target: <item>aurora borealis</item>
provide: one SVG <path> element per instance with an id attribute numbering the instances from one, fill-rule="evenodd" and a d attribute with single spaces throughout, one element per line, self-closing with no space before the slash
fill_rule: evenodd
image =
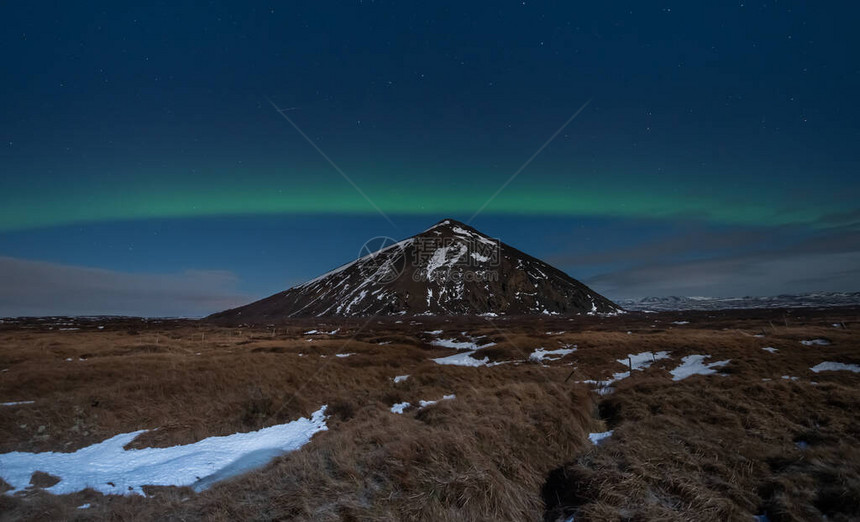
<path id="1" fill-rule="evenodd" d="M 529 2 L 347 2 L 153 2 L 148 4 L 33 2 L 1 6 L 4 77 L 0 91 L 0 283 L 25 279 L 26 264 L 40 262 L 38 280 L 55 267 L 111 271 L 117 278 L 180 277 L 186 273 L 220 274 L 182 290 L 184 306 L 130 303 L 123 313 L 194 315 L 214 311 L 205 303 L 264 296 L 350 260 L 367 237 L 411 235 L 447 216 L 467 220 L 586 100 L 592 101 L 476 218 L 472 225 L 582 278 L 605 282 L 610 297 L 699 292 L 722 295 L 823 290 L 858 290 L 860 192 L 858 35 L 852 24 L 859 8 L 849 3 L 768 2 L 697 5 L 681 2 L 621 2 L 605 5 Z M 61 307 L 16 306 L 29 287 L 0 292 L 0 314 L 75 313 L 108 313 L 110 288 L 99 305 L 87 305 L 87 287 L 67 289 L 80 297 Z M 395 223 L 393 227 L 272 108 L 267 97 L 288 110 L 289 117 Z M 763 268 L 774 258 L 790 268 L 772 271 Z M 653 278 L 638 285 L 635 273 Z M 689 280 L 671 282 L 679 272 Z"/>

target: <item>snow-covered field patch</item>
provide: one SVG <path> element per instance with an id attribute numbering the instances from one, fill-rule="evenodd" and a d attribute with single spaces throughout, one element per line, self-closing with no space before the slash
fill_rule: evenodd
<path id="1" fill-rule="evenodd" d="M 619 363 L 631 366 L 634 371 L 644 369 L 650 367 L 651 364 L 657 360 L 669 358 L 669 351 L 661 351 L 656 353 L 648 352 L 644 352 L 637 354 L 629 354 L 627 359 L 616 359 Z"/>
<path id="2" fill-rule="evenodd" d="M 14 401 L 12 402 L 8 402 L 0 403 L 0 406 L 12 406 L 25 405 L 32 404 L 36 401 Z"/>
<path id="3" fill-rule="evenodd" d="M 440 339 L 431 341 L 431 345 L 440 347 L 451 348 L 459 350 L 475 350 L 486 347 L 492 346 L 495 343 L 488 343 L 483 345 L 479 345 L 473 341 L 458 341 L 454 339 Z"/>
<path id="4" fill-rule="evenodd" d="M 613 434 L 613 430 L 608 430 L 610 431 L 595 433 L 591 433 L 587 436 L 591 442 L 596 445 Z"/>
<path id="5" fill-rule="evenodd" d="M 857 373 L 860 373 L 860 365 L 854 364 L 848 364 L 829 361 L 825 361 L 809 369 L 816 373 L 824 371 L 849 371 Z"/>
<path id="6" fill-rule="evenodd" d="M 630 369 L 637 371 L 650 367 L 650 365 L 657 360 L 669 358 L 669 351 L 661 351 L 656 353 L 648 352 L 642 352 L 638 354 L 628 354 L 628 358 L 621 359 L 617 359 L 618 363 L 628 366 L 628 371 L 619 372 L 615 373 L 611 379 L 607 381 L 600 381 L 606 386 L 617 381 L 630 377 L 631 373 Z"/>
<path id="7" fill-rule="evenodd" d="M 452 400 L 456 398 L 456 394 L 452 394 L 448 395 L 444 395 L 441 400 L 431 401 L 420 400 L 419 403 L 419 407 L 422 408 L 436 404 L 440 401 L 443 400 Z"/>
<path id="8" fill-rule="evenodd" d="M 315 433 L 327 430 L 324 406 L 309 417 L 251 432 L 207 438 L 192 444 L 162 448 L 123 449 L 146 429 L 118 435 L 71 453 L 44 452 L 40 453 L 15 452 L 0 454 L 0 477 L 13 488 L 6 493 L 13 493 L 27 487 L 34 472 L 41 471 L 60 478 L 59 482 L 45 490 L 53 494 L 68 494 L 90 488 L 105 494 L 144 494 L 142 486 L 191 486 L 200 492 L 215 483 L 265 465 L 275 457 L 300 448 L 308 442 Z"/>
<path id="9" fill-rule="evenodd" d="M 390 411 L 397 414 L 402 414 L 406 408 L 410 406 L 410 402 L 400 402 L 402 403 L 397 403 L 391 406 Z"/>
<path id="10" fill-rule="evenodd" d="M 628 371 L 617 372 L 612 375 L 612 377 L 606 380 L 586 380 L 581 382 L 596 385 L 598 394 L 603 395 L 611 394 L 614 390 L 610 385 L 631 376 L 631 370 L 636 371 L 650 367 L 651 364 L 657 360 L 669 358 L 670 352 L 666 351 L 654 352 L 642 352 L 638 354 L 628 354 L 628 357 L 623 359 L 617 359 L 617 362 L 623 364 L 628 367 Z"/>
<path id="11" fill-rule="evenodd" d="M 577 348 L 574 345 L 574 347 L 551 350 L 546 350 L 542 348 L 538 348 L 529 356 L 529 360 L 540 363 L 545 360 L 552 361 L 560 359 L 569 354 L 575 352 Z"/>
<path id="12" fill-rule="evenodd" d="M 771 347 L 763 347 L 762 350 L 772 353 L 776 353 L 778 350 L 777 348 Z"/>
<path id="13" fill-rule="evenodd" d="M 477 359 L 472 357 L 476 350 L 472 350 L 470 351 L 462 352 L 446 357 L 431 359 L 439 365 L 445 365 L 468 366 L 472 367 L 485 366 L 489 364 L 489 358 L 485 357 L 481 359 Z"/>
<path id="14" fill-rule="evenodd" d="M 801 344 L 805 346 L 828 346 L 832 343 L 829 340 L 821 338 L 815 338 L 817 339 L 805 340 L 801 340 Z"/>
<path id="15" fill-rule="evenodd" d="M 716 373 L 716 368 L 722 367 L 730 362 L 730 360 L 726 360 L 709 363 L 704 362 L 705 358 L 710 358 L 710 355 L 692 355 L 682 358 L 682 364 L 670 371 L 674 381 L 678 381 L 694 375 L 710 375 Z"/>
<path id="16" fill-rule="evenodd" d="M 321 331 L 314 329 L 315 330 L 310 330 L 304 333 L 304 335 L 333 335 L 338 333 L 340 329 L 338 329 L 340 328 L 329 331 Z"/>
<path id="17" fill-rule="evenodd" d="M 393 380 L 394 383 L 398 383 L 402 382 L 406 380 L 411 376 L 407 374 L 405 375 L 399 375 L 394 377 Z"/>

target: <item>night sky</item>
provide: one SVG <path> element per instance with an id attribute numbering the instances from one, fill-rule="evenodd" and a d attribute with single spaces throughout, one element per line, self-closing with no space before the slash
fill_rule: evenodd
<path id="1" fill-rule="evenodd" d="M 365 241 L 375 236 L 408 237 L 447 217 L 468 221 L 478 229 L 561 268 L 612 299 L 675 294 L 725 296 L 860 290 L 860 78 L 858 6 L 850 2 L 541 2 L 145 2 L 32 2 L 0 4 L 0 315 L 83 314 L 203 315 L 276 292 L 354 259 Z M 527 166 L 522 166 L 584 105 L 583 109 Z M 520 173 L 487 205 L 489 198 L 522 167 Z M 275 110 L 269 100 L 280 107 L 301 132 Z"/>

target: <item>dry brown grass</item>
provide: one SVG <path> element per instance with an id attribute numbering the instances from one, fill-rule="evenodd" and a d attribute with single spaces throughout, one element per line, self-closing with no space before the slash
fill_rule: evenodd
<path id="1" fill-rule="evenodd" d="M 847 520 L 860 516 L 860 421 L 857 410 L 860 375 L 845 372 L 811 373 L 808 368 L 824 360 L 860 363 L 857 310 L 842 311 L 632 314 L 621 318 L 514 318 L 502 321 L 415 319 L 317 324 L 305 321 L 282 325 L 227 328 L 182 321 L 142 321 L 80 322 L 78 331 L 51 331 L 46 323 L 5 324 L 0 331 L 0 377 L 0 402 L 34 400 L 35 404 L 0 408 L 0 451 L 71 451 L 123 432 L 159 427 L 133 441 L 135 447 L 172 445 L 287 422 L 328 404 L 329 431 L 317 434 L 308 445 L 260 470 L 196 494 L 187 488 L 148 488 L 149 497 L 104 496 L 91 491 L 56 497 L 41 490 L 51 477 L 38 477 L 24 494 L 0 496 L 0 519 L 93 519 L 506 520 L 552 520 L 575 512 L 578 520 L 735 520 L 766 512 L 771 520 Z M 517 364 L 475 368 L 440 366 L 429 360 L 454 351 L 430 345 L 430 330 L 444 330 L 438 337 L 464 339 L 464 334 L 497 343 L 483 351 L 492 361 L 521 361 Z M 615 393 L 601 398 L 576 381 L 606 377 L 625 368 L 615 361 L 635 352 L 670 350 L 673 356 L 617 384 Z M 667 372 L 692 353 L 733 360 L 718 376 L 698 376 L 674 383 Z M 577 352 L 546 365 L 526 362 L 533 349 L 576 344 Z M 396 415 L 387 410 L 394 402 L 432 400 L 453 392 L 458 398 Z M 599 447 L 590 446 L 585 434 L 615 428 L 615 435 Z M 833 345 L 806 347 L 799 340 L 825 336 Z M 337 334 L 303 335 L 307 330 L 333 331 Z M 393 376 L 411 374 L 407 381 L 394 385 Z M 761 350 L 765 345 L 780 349 L 775 355 Z M 333 357 L 338 352 L 354 353 L 348 358 Z"/>
<path id="2" fill-rule="evenodd" d="M 834 383 L 816 385 L 781 380 L 740 385 L 725 379 L 695 378 L 671 385 L 660 378 L 626 386 L 604 402 L 601 410 L 616 433 L 606 443 L 555 471 L 546 492 L 549 498 L 559 495 L 551 509 L 555 515 L 576 510 L 578 520 L 604 520 L 610 512 L 634 520 L 687 519 L 710 520 L 739 520 L 765 512 L 771 520 L 821 520 L 825 514 L 829 520 L 855 520 L 860 514 L 860 421 L 853 409 L 860 399 L 856 385 L 849 387 Z M 810 445 L 804 450 L 796 445 L 801 441 Z"/>

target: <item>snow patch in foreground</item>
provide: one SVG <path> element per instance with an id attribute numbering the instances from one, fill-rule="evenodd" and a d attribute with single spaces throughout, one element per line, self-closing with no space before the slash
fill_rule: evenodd
<path id="1" fill-rule="evenodd" d="M 814 345 L 823 346 L 828 346 L 832 343 L 829 340 L 821 338 L 815 338 L 817 339 L 805 340 L 800 341 L 802 345 L 807 346 L 816 346 Z"/>
<path id="2" fill-rule="evenodd" d="M 472 341 L 458 341 L 454 339 L 439 339 L 430 342 L 431 345 L 440 347 L 451 348 L 459 350 L 476 350 L 480 348 L 485 348 L 496 344 L 491 342 L 483 345 L 479 345 Z"/>
<path id="3" fill-rule="evenodd" d="M 490 365 L 488 356 L 481 359 L 477 359 L 470 356 L 478 350 L 472 350 L 470 351 L 462 352 L 446 357 L 432 359 L 435 363 L 442 365 L 451 365 L 475 367 Z"/>
<path id="4" fill-rule="evenodd" d="M 0 403 L 0 406 L 14 406 L 23 405 L 34 404 L 35 401 L 15 401 L 11 402 L 8 402 Z"/>
<path id="5" fill-rule="evenodd" d="M 608 430 L 610 431 L 595 433 L 591 433 L 587 436 L 591 442 L 596 445 L 613 434 L 613 430 Z"/>
<path id="6" fill-rule="evenodd" d="M 397 414 L 402 414 L 406 408 L 410 406 L 410 402 L 400 402 L 402 403 L 397 403 L 391 406 L 390 411 Z"/>
<path id="7" fill-rule="evenodd" d="M 650 351 L 637 354 L 628 354 L 628 358 L 618 359 L 616 361 L 628 367 L 628 371 L 616 372 L 610 379 L 604 380 L 586 380 L 581 382 L 596 385 L 599 395 L 608 395 L 615 390 L 610 386 L 616 382 L 622 380 L 631 376 L 631 369 L 634 371 L 642 370 L 649 367 L 654 362 L 658 360 L 669 358 L 670 351 L 660 351 L 655 353 Z"/>
<path id="8" fill-rule="evenodd" d="M 143 430 L 117 435 L 104 441 L 70 453 L 45 452 L 41 453 L 15 452 L 0 454 L 0 477 L 12 487 L 8 494 L 28 487 L 31 475 L 38 470 L 61 478 L 60 482 L 44 490 L 53 494 L 68 494 L 91 488 L 104 494 L 144 494 L 142 486 L 191 486 L 199 492 L 217 482 L 263 466 L 276 457 L 300 448 L 308 442 L 315 433 L 326 430 L 325 405 L 309 417 L 251 432 L 207 438 L 192 444 L 163 448 L 123 449 L 139 435 L 149 430 Z"/>
<path id="9" fill-rule="evenodd" d="M 340 329 L 339 328 L 329 331 L 311 330 L 304 332 L 304 335 L 323 335 L 321 334 L 330 335 L 334 335 L 338 333 Z"/>
<path id="10" fill-rule="evenodd" d="M 441 399 L 434 401 L 430 401 L 420 400 L 418 408 L 424 408 L 436 404 L 442 400 L 452 400 L 456 398 L 456 394 L 452 394 L 448 395 L 444 395 Z M 411 406 L 411 403 L 407 402 L 400 402 L 402 403 L 397 403 L 391 406 L 390 411 L 397 414 L 403 414 L 405 409 Z"/>
<path id="11" fill-rule="evenodd" d="M 829 361 L 825 361 L 809 369 L 816 373 L 823 371 L 849 371 L 857 373 L 860 373 L 860 365 L 854 364 L 848 364 Z"/>
<path id="12" fill-rule="evenodd" d="M 704 363 L 704 359 L 709 358 L 711 355 L 691 355 L 683 358 L 681 365 L 671 371 L 674 381 L 678 381 L 694 375 L 710 375 L 716 373 L 716 368 L 722 367 L 730 362 L 730 360 L 726 360 L 709 363 Z"/>
<path id="13" fill-rule="evenodd" d="M 545 360 L 552 361 L 560 359 L 569 354 L 575 352 L 577 348 L 575 346 L 571 348 L 565 348 L 553 350 L 546 350 L 542 348 L 537 349 L 529 356 L 529 360 L 540 363 Z"/>
<path id="14" fill-rule="evenodd" d="M 419 407 L 422 408 L 433 405 L 438 403 L 440 401 L 430 401 L 420 400 L 419 403 Z M 452 394 L 448 395 L 444 395 L 441 400 L 452 400 L 456 398 L 456 394 Z"/>
<path id="15" fill-rule="evenodd" d="M 669 358 L 669 351 L 660 351 L 655 353 L 649 352 L 644 352 L 637 354 L 628 354 L 628 358 L 617 359 L 617 362 L 625 365 L 632 366 L 633 371 L 644 369 L 650 367 L 651 364 L 657 360 Z"/>
<path id="16" fill-rule="evenodd" d="M 762 350 L 767 351 L 771 353 L 775 353 L 779 350 L 777 348 L 771 347 L 763 347 Z"/>
<path id="17" fill-rule="evenodd" d="M 399 383 L 405 381 L 411 376 L 408 374 L 404 375 L 399 375 L 394 377 L 393 380 L 394 383 Z"/>

